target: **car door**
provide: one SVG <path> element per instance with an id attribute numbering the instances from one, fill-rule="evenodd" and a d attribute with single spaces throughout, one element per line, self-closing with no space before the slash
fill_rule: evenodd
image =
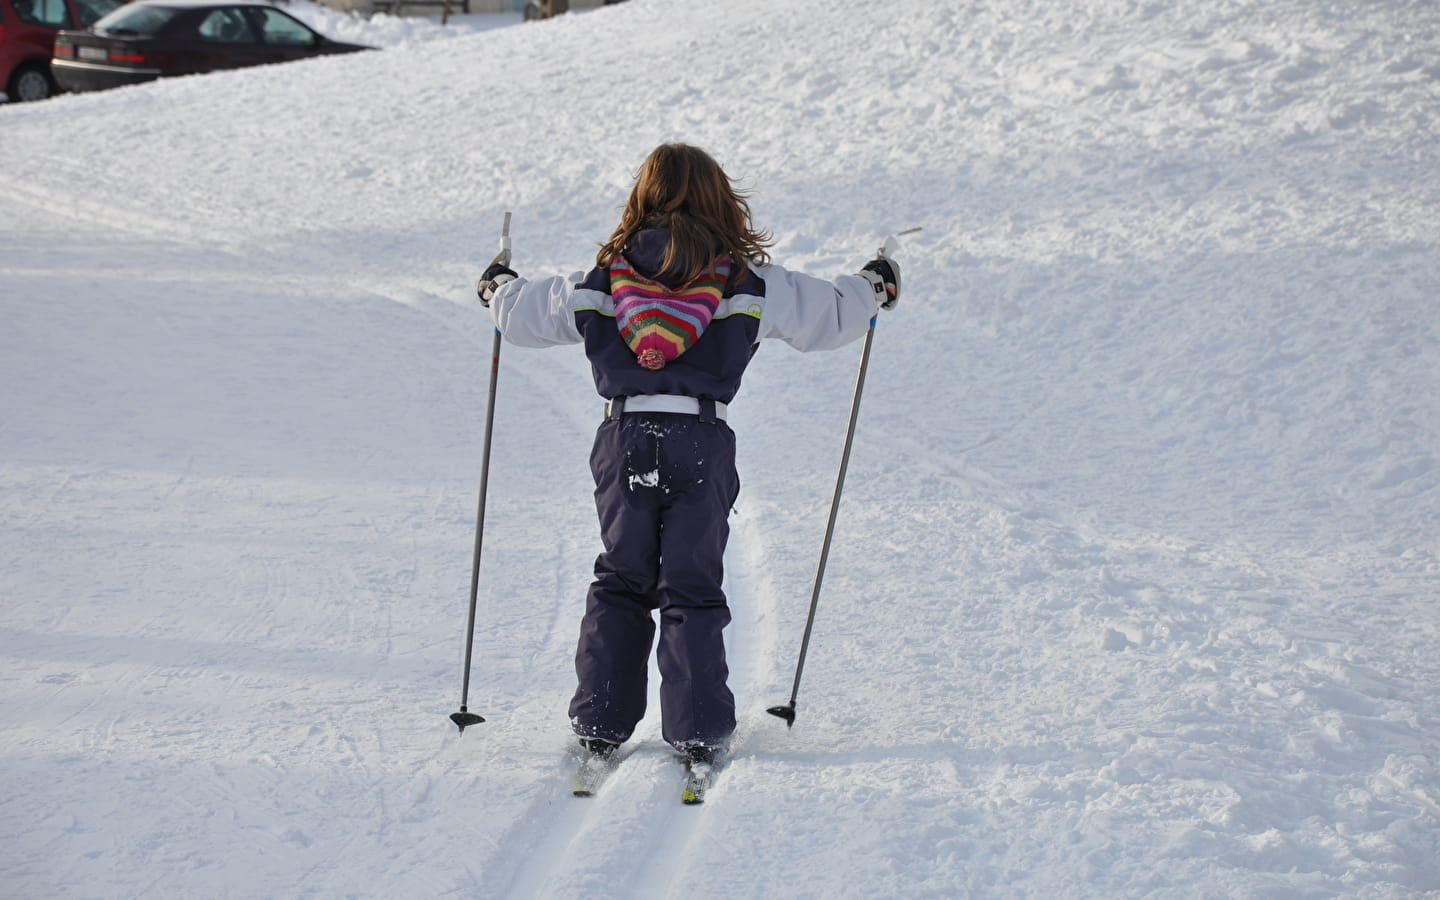
<path id="1" fill-rule="evenodd" d="M 321 43 L 320 35 L 290 15 L 273 8 L 257 6 L 249 10 L 270 61 L 286 61 L 315 55 Z"/>
<path id="2" fill-rule="evenodd" d="M 224 6 L 205 11 L 196 25 L 195 34 L 200 58 L 197 72 L 246 67 L 273 61 L 269 56 L 245 7 L 235 6 Z"/>
<path id="3" fill-rule="evenodd" d="M 14 17 L 7 25 L 13 32 L 13 40 L 25 47 L 25 55 L 49 61 L 55 34 L 58 30 L 76 28 L 76 20 L 66 0 L 15 0 L 11 5 Z"/>
<path id="4" fill-rule="evenodd" d="M 72 11 L 66 0 L 15 0 L 12 4 L 13 11 L 18 21 L 27 25 L 48 30 L 52 32 L 75 27 L 75 19 Z"/>

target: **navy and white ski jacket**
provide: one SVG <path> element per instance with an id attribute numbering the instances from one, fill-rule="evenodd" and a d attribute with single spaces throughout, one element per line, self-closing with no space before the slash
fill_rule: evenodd
<path id="1" fill-rule="evenodd" d="M 743 373 L 763 338 L 777 338 L 802 351 L 833 349 L 863 336 L 879 308 L 874 291 L 864 278 L 853 275 L 840 276 L 832 282 L 769 265 L 751 268 L 739 283 L 728 287 L 708 327 L 695 345 L 657 371 L 643 368 L 617 328 L 608 268 L 596 267 L 587 272 L 535 281 L 519 278 L 499 288 L 490 306 L 496 326 L 507 340 L 520 346 L 539 347 L 582 342 L 592 366 L 597 392 L 606 399 L 653 394 L 681 395 L 729 403 L 738 391 Z M 663 241 L 638 241 L 645 253 L 627 252 L 629 261 L 648 275 L 657 268 L 656 246 L 663 253 Z"/>

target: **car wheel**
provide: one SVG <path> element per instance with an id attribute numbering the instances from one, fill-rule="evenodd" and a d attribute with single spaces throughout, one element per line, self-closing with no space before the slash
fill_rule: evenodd
<path id="1" fill-rule="evenodd" d="M 30 64 L 21 67 L 13 74 L 8 89 L 8 94 L 15 101 L 32 101 L 45 99 L 56 93 L 56 88 L 48 71 L 42 65 Z"/>

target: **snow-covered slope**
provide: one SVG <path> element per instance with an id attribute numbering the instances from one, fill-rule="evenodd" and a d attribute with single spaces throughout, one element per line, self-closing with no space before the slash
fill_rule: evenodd
<path id="1" fill-rule="evenodd" d="M 926 0 L 635 0 L 588 13 L 492 30 L 321 20 L 385 51 L 0 108 L 0 683 L 0 880 L 8 897 L 916 897 L 994 896 L 1413 897 L 1440 892 L 1440 458 L 1440 102 L 1440 10 L 1427 1 L 936 3 Z M 763 709 L 787 698 L 845 425 L 859 347 L 813 356 L 764 347 L 733 410 L 745 487 L 731 522 L 732 681 L 742 708 L 734 760 L 705 807 L 680 807 L 675 766 L 649 719 L 600 797 L 578 802 L 564 794 L 570 655 L 596 539 L 585 453 L 600 409 L 578 350 L 503 353 L 471 708 L 489 721 L 455 732 L 490 337 L 471 287 L 511 209 L 517 268 L 531 275 L 581 269 L 610 230 L 638 162 L 660 140 L 704 145 L 748 186 L 782 264 L 826 276 L 856 270 L 888 231 L 924 226 L 904 249 L 905 298 L 880 320 L 854 454 L 793 731 Z"/>

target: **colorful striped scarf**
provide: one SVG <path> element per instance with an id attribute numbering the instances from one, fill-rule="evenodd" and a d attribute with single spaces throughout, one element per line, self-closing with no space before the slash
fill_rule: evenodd
<path id="1" fill-rule="evenodd" d="M 642 275 L 622 255 L 610 264 L 611 293 L 614 300 L 617 325 L 622 337 L 637 357 L 638 364 L 648 369 L 659 370 L 690 348 L 705 331 L 720 303 L 732 263 L 728 256 L 719 257 L 701 276 L 679 288 L 673 289 Z"/>

